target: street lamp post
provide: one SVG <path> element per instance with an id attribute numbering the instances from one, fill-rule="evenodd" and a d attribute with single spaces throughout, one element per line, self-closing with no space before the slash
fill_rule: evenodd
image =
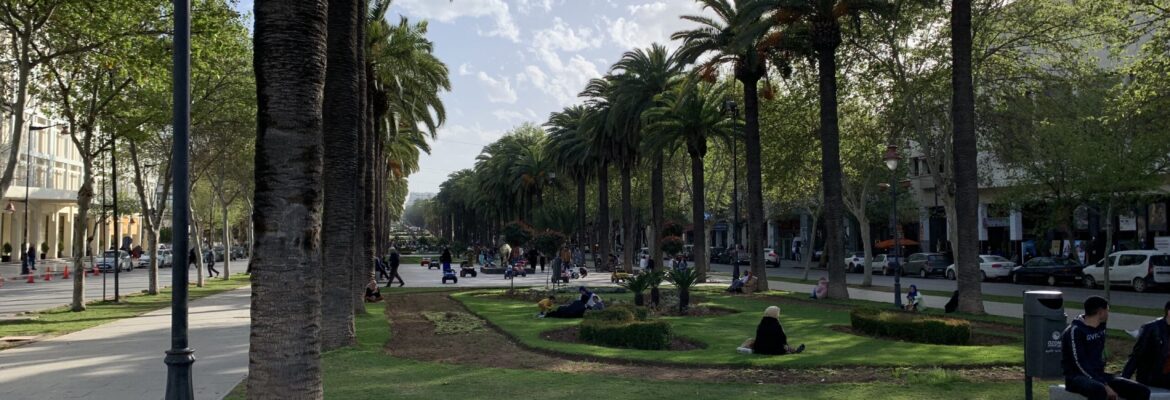
<path id="1" fill-rule="evenodd" d="M 739 243 L 738 216 L 738 179 L 737 166 L 738 168 L 736 144 L 737 139 L 734 134 L 731 139 L 731 147 L 733 166 L 732 215 L 732 219 L 731 223 L 733 256 L 732 262 L 733 270 L 733 279 L 738 279 L 740 275 L 738 247 Z M 738 121 L 738 110 L 737 103 L 733 100 L 725 100 L 723 104 L 723 111 L 731 115 L 733 124 Z"/>
<path id="2" fill-rule="evenodd" d="M 192 368 L 195 359 L 193 350 L 189 348 L 188 333 L 188 274 L 189 196 L 190 192 L 188 163 L 190 112 L 190 13 L 191 9 L 190 0 L 173 0 L 174 15 L 173 90 L 173 165 L 172 169 L 174 189 L 172 219 L 173 233 L 172 237 L 174 270 L 172 278 L 171 348 L 166 351 L 165 363 L 168 368 L 165 400 L 185 400 L 194 399 Z M 181 265 L 183 271 L 178 271 Z"/>
<path id="3" fill-rule="evenodd" d="M 895 275 L 894 282 L 894 286 L 895 306 L 899 309 L 903 309 L 900 280 L 901 272 L 899 236 L 897 226 L 897 191 L 896 172 L 901 157 L 897 154 L 897 145 L 888 145 L 883 158 L 887 167 L 891 172 L 891 181 L 890 185 L 891 197 L 891 218 L 890 223 L 893 234 L 893 256 L 890 262 L 893 263 L 893 270 Z"/>

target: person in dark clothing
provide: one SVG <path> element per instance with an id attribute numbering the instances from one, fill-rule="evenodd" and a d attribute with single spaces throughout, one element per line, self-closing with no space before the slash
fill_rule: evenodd
<path id="1" fill-rule="evenodd" d="M 781 325 L 778 320 L 780 309 L 775 306 L 771 306 L 766 309 L 764 316 L 757 327 L 756 335 L 750 346 L 753 354 L 774 355 L 795 354 L 803 352 L 806 347 L 802 344 L 795 349 L 788 345 L 788 339 Z"/>
<path id="2" fill-rule="evenodd" d="M 195 249 L 191 248 L 188 255 L 188 268 L 192 267 L 197 265 L 197 254 Z"/>
<path id="3" fill-rule="evenodd" d="M 440 257 L 440 262 L 443 270 L 450 269 L 450 265 L 452 262 L 453 258 L 450 250 L 445 248 Z"/>
<path id="4" fill-rule="evenodd" d="M 398 272 L 400 264 L 400 255 L 397 249 L 392 249 L 389 258 L 389 263 L 390 277 L 387 283 L 387 287 L 392 283 L 396 277 L 399 281 L 399 287 L 402 287 L 404 285 L 404 281 Z"/>
<path id="5" fill-rule="evenodd" d="M 204 254 L 205 261 L 208 271 L 208 277 L 211 278 L 213 273 L 217 278 L 221 273 L 215 269 L 215 255 L 213 251 L 209 250 Z"/>
<path id="6" fill-rule="evenodd" d="M 380 279 L 385 276 L 388 281 L 391 277 L 388 273 L 385 263 L 379 258 L 375 256 L 374 260 L 375 268 L 377 272 L 377 278 Z"/>
<path id="7" fill-rule="evenodd" d="M 1170 300 L 1164 304 L 1164 316 L 1145 324 L 1140 329 L 1137 340 L 1130 356 L 1122 372 L 1121 376 L 1128 379 L 1134 377 L 1136 372 L 1136 380 L 1144 385 L 1170 389 Z"/>
<path id="8" fill-rule="evenodd" d="M 527 260 L 526 268 L 531 268 L 535 269 L 538 265 L 539 253 L 534 249 L 530 249 L 526 254 L 526 262 Z"/>
<path id="9" fill-rule="evenodd" d="M 580 286 L 579 289 L 580 297 L 579 299 L 583 304 L 588 302 L 592 297 L 593 293 L 584 286 Z"/>
<path id="10" fill-rule="evenodd" d="M 543 318 L 582 318 L 587 309 L 586 302 L 577 300 L 569 304 L 558 307 L 557 309 L 544 315 Z"/>
<path id="11" fill-rule="evenodd" d="M 27 255 L 28 269 L 34 271 L 36 270 L 36 260 L 37 254 L 35 246 L 30 244 L 28 248 Z"/>
<path id="12" fill-rule="evenodd" d="M 1109 315 L 1108 301 L 1098 296 L 1090 296 L 1084 303 L 1084 314 L 1078 317 L 1066 328 L 1061 336 L 1062 354 L 1062 367 L 1067 391 L 1082 395 L 1091 400 L 1112 400 L 1122 398 L 1129 400 L 1149 400 L 1150 390 L 1142 384 L 1106 373 L 1103 355 L 1106 337 L 1106 324 Z"/>
<path id="13" fill-rule="evenodd" d="M 546 256 L 542 254 L 540 254 L 539 259 L 539 263 L 540 269 L 542 273 L 545 272 Z"/>
<path id="14" fill-rule="evenodd" d="M 365 295 L 365 302 L 377 302 L 382 301 L 383 298 L 378 287 L 376 280 L 372 279 L 369 283 L 366 288 Z"/>

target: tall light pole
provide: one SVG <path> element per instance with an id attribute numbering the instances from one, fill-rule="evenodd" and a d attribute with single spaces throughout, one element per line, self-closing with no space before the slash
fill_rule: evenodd
<path id="1" fill-rule="evenodd" d="M 895 306 L 899 309 L 903 308 L 901 297 L 900 275 L 901 276 L 900 250 L 899 236 L 897 226 L 897 186 L 896 171 L 901 157 L 897 154 L 897 145 L 888 145 L 885 153 L 883 159 L 887 167 L 891 172 L 891 181 L 890 185 L 891 197 L 891 217 L 890 224 L 893 234 L 893 256 L 889 262 L 893 264 L 893 268 L 895 276 L 894 281 L 894 286 Z"/>
<path id="2" fill-rule="evenodd" d="M 740 275 L 738 247 L 739 243 L 738 214 L 738 179 L 737 166 L 738 168 L 736 143 L 739 139 L 733 134 L 731 140 L 732 165 L 733 169 L 732 211 L 732 219 L 730 227 L 732 231 L 732 246 L 734 253 L 732 261 L 733 271 L 733 279 L 738 279 Z M 725 100 L 722 107 L 724 112 L 730 114 L 734 125 L 738 120 L 738 110 L 737 103 L 733 100 Z"/>
<path id="3" fill-rule="evenodd" d="M 35 260 L 28 260 L 29 247 L 33 245 L 29 241 L 29 218 L 31 177 L 31 151 L 32 137 L 31 132 L 43 130 L 62 125 L 64 124 L 54 124 L 47 126 L 34 126 L 30 125 L 28 129 L 29 133 L 26 145 L 26 174 L 24 204 L 23 242 L 21 248 L 23 253 L 21 257 L 24 261 L 22 264 L 22 274 L 27 275 L 29 272 L 28 267 L 30 262 L 35 262 Z"/>
<path id="4" fill-rule="evenodd" d="M 172 279 L 171 348 L 167 350 L 164 361 L 168 368 L 166 394 L 166 400 L 194 400 L 192 366 L 195 360 L 194 351 L 189 347 L 188 334 L 188 287 L 189 183 L 188 159 L 190 112 L 190 0 L 173 0 L 174 15 L 173 92 L 173 160 L 172 169 L 174 189 L 172 215 L 173 274 Z M 177 271 L 181 266 L 184 271 Z"/>

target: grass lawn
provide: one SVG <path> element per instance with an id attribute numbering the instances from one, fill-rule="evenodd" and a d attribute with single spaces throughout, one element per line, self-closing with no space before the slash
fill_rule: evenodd
<path id="1" fill-rule="evenodd" d="M 714 317 L 668 317 L 676 334 L 705 343 L 708 348 L 688 351 L 658 351 L 619 349 L 583 344 L 549 341 L 540 337 L 541 332 L 577 324 L 579 320 L 534 319 L 535 306 L 528 303 L 474 295 L 475 291 L 452 295 L 474 312 L 506 331 L 528 346 L 565 353 L 644 361 L 707 365 L 723 365 L 808 368 L 834 366 L 947 366 L 1022 365 L 1022 344 L 988 346 L 942 346 L 873 339 L 834 331 L 830 325 L 850 325 L 848 312 L 813 305 L 782 304 L 781 321 L 792 345 L 803 343 L 809 348 L 800 356 L 766 357 L 739 354 L 734 349 L 753 334 L 764 309 L 771 304 L 762 299 L 704 293 L 708 301 L 704 304 L 739 310 L 740 313 Z"/>
<path id="2" fill-rule="evenodd" d="M 89 328 L 116 320 L 135 316 L 171 306 L 171 288 L 161 289 L 159 296 L 149 296 L 142 293 L 126 296 L 121 303 L 96 301 L 88 303 L 86 312 L 71 312 L 68 306 L 59 307 L 35 313 L 38 319 L 32 320 L 4 322 L 0 324 L 0 337 L 9 336 L 60 335 Z M 208 279 L 202 288 L 191 286 L 188 293 L 191 300 L 200 298 L 245 286 L 250 283 L 248 275 L 238 274 L 232 276 L 230 280 Z"/>
<path id="3" fill-rule="evenodd" d="M 698 398 L 773 399 L 777 398 L 822 399 L 986 399 L 1023 398 L 1023 383 L 993 383 L 967 382 L 941 371 L 929 370 L 904 376 L 907 384 L 755 385 L 641 380 L 621 377 L 491 368 L 482 368 L 406 360 L 386 355 L 382 347 L 391 335 L 382 312 L 384 305 L 368 305 L 369 314 L 358 317 L 356 323 L 359 346 L 331 352 L 323 356 L 324 390 L 326 399 L 484 399 L 523 398 L 578 400 L 584 398 L 627 400 L 654 398 Z M 242 383 L 226 399 L 246 399 Z M 1038 389 L 1037 399 L 1046 399 L 1046 393 Z"/>
<path id="4" fill-rule="evenodd" d="M 1137 307 L 1121 305 L 1110 305 L 1110 311 L 1112 312 L 1136 315 L 1145 315 L 1154 318 L 1162 315 L 1162 309 Z M 1023 304 L 1022 297 L 988 294 L 984 293 L 981 298 L 985 301 L 1014 304 Z M 815 285 L 815 280 L 804 280 L 796 278 L 782 277 L 769 277 L 768 281 L 775 281 Z M 856 284 L 848 284 L 850 288 L 892 293 L 893 289 L 889 287 L 881 286 L 874 286 L 866 287 Z M 1074 311 L 1083 310 L 1083 302 L 1066 300 L 1066 309 L 1070 310 L 1071 314 L 1080 314 Z M 953 294 L 948 291 L 934 290 L 918 290 L 922 293 L 926 295 L 948 298 Z M 904 290 L 910 286 L 906 284 Z"/>

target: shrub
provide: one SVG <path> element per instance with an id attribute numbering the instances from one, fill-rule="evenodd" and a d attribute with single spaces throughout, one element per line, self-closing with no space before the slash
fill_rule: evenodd
<path id="1" fill-rule="evenodd" d="M 661 320 L 647 321 L 613 322 L 593 319 L 580 322 L 579 338 L 586 342 L 605 346 L 630 348 L 646 350 L 660 350 L 668 348 L 671 340 L 672 331 L 669 323 Z"/>
<path id="2" fill-rule="evenodd" d="M 526 243 L 532 239 L 532 228 L 522 221 L 515 221 L 507 224 L 502 228 L 502 233 L 504 237 L 504 241 L 512 247 L 517 247 Z"/>
<path id="3" fill-rule="evenodd" d="M 649 318 L 649 311 L 646 307 L 636 306 L 625 304 L 619 304 L 606 307 L 603 311 L 588 311 L 585 313 L 584 320 L 594 320 L 614 322 L 621 322 L 644 321 Z"/>
<path id="4" fill-rule="evenodd" d="M 3 255 L 7 255 L 11 254 L 12 250 L 13 249 L 11 244 L 9 243 L 4 243 L 2 249 Z"/>
<path id="5" fill-rule="evenodd" d="M 662 227 L 661 237 L 667 237 L 674 236 L 676 237 L 684 235 L 684 227 L 674 221 L 665 221 Z"/>
<path id="6" fill-rule="evenodd" d="M 551 230 L 546 230 L 538 234 L 533 239 L 533 247 L 539 251 L 547 255 L 555 255 L 565 241 L 565 236 L 559 232 Z"/>
<path id="7" fill-rule="evenodd" d="M 928 316 L 896 311 L 889 311 L 864 308 L 859 308 L 852 311 L 850 315 L 851 324 L 854 330 L 867 334 L 920 343 L 951 345 L 965 345 L 970 343 L 972 332 L 970 322 L 963 320 Z"/>
<path id="8" fill-rule="evenodd" d="M 640 274 L 628 277 L 621 285 L 626 289 L 633 293 L 634 293 L 634 300 L 636 305 L 641 306 L 643 303 L 642 293 L 649 288 L 651 283 L 649 274 Z"/>
<path id="9" fill-rule="evenodd" d="M 687 268 L 683 269 L 671 269 L 666 277 L 666 279 L 676 286 L 679 292 L 679 309 L 680 313 L 684 313 L 690 302 L 690 289 L 698 283 L 699 275 L 693 268 Z"/>
<path id="10" fill-rule="evenodd" d="M 662 238 L 660 247 L 662 251 L 672 256 L 676 255 L 682 252 L 684 248 L 684 243 L 682 239 L 678 236 L 668 236 L 663 238 Z"/>

